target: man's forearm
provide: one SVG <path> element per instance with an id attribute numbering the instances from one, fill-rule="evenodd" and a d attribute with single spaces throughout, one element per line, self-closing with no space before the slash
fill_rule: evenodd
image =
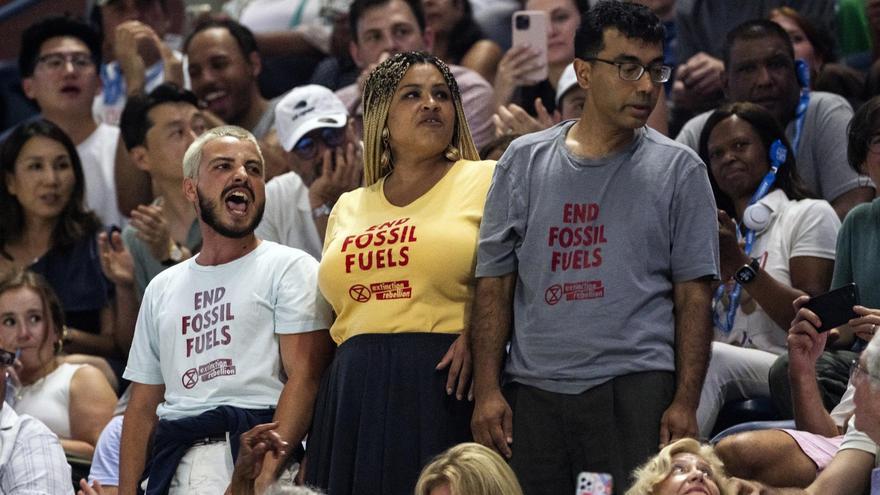
<path id="1" fill-rule="evenodd" d="M 512 302 L 516 276 L 516 272 L 499 277 L 481 278 L 477 280 L 474 306 L 471 317 L 469 336 L 473 359 L 475 397 L 480 398 L 500 385 L 500 372 L 503 362 L 505 345 L 509 339 L 512 316 Z"/>
<path id="2" fill-rule="evenodd" d="M 708 366 L 711 353 L 712 325 L 709 308 L 711 304 L 711 287 L 709 279 L 700 279 L 675 284 L 674 291 L 675 323 L 675 347 L 676 389 L 674 401 L 696 408 L 699 403 L 701 390 Z"/>
<path id="3" fill-rule="evenodd" d="M 157 420 L 154 410 L 132 401 L 127 408 L 124 419 L 121 442 L 119 466 L 119 495 L 136 495 L 137 486 L 143 473 L 147 455 L 147 447 Z"/>
<path id="4" fill-rule="evenodd" d="M 840 432 L 832 417 L 826 410 L 823 403 L 816 379 L 815 365 L 806 370 L 799 370 L 793 367 L 789 361 L 789 376 L 791 387 L 792 400 L 794 419 L 798 430 L 802 430 L 827 437 L 837 436 Z"/>

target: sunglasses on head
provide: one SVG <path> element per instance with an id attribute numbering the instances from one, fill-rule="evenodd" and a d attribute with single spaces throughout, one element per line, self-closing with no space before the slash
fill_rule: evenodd
<path id="1" fill-rule="evenodd" d="M 317 154 L 319 148 L 318 141 L 323 142 L 327 148 L 335 148 L 341 146 L 345 139 L 345 127 L 335 128 L 328 127 L 315 130 L 308 133 L 297 141 L 292 150 L 299 157 L 306 160 L 314 158 Z"/>

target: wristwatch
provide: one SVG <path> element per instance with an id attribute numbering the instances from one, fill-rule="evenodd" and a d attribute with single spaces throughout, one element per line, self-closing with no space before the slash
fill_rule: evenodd
<path id="1" fill-rule="evenodd" d="M 750 283 L 756 278 L 760 269 L 760 262 L 759 258 L 752 258 L 751 262 L 741 267 L 735 272 L 734 277 L 735 281 L 740 284 L 743 285 Z"/>
<path id="2" fill-rule="evenodd" d="M 169 250 L 167 258 L 161 261 L 162 266 L 172 266 L 178 263 L 184 259 L 184 254 L 182 250 L 175 240 L 169 240 Z"/>

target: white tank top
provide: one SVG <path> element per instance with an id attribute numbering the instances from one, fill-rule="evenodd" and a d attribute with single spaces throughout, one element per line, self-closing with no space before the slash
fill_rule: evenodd
<path id="1" fill-rule="evenodd" d="M 28 414 L 43 422 L 49 429 L 61 438 L 66 439 L 71 439 L 69 406 L 70 400 L 69 394 L 71 381 L 75 373 L 83 364 L 63 363 L 48 375 L 30 385 L 21 388 L 18 399 L 14 408 L 18 414 Z"/>

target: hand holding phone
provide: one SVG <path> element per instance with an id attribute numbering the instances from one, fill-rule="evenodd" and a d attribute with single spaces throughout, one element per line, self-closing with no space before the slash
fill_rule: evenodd
<path id="1" fill-rule="evenodd" d="M 613 484 L 612 475 L 605 473 L 581 472 L 578 476 L 575 495 L 613 495 Z"/>
<path id="2" fill-rule="evenodd" d="M 536 68 L 522 75 L 534 84 L 547 79 L 548 75 L 547 52 L 547 14 L 542 11 L 515 11 L 512 16 L 512 47 L 527 46 L 538 52 L 537 58 L 529 60 L 529 64 L 534 64 Z"/>
<path id="3" fill-rule="evenodd" d="M 817 328 L 817 332 L 825 332 L 842 325 L 846 323 L 850 320 L 859 316 L 853 309 L 854 306 L 859 304 L 859 295 L 856 283 L 852 283 L 818 296 L 811 298 L 803 307 L 810 310 L 820 318 L 822 326 Z"/>

